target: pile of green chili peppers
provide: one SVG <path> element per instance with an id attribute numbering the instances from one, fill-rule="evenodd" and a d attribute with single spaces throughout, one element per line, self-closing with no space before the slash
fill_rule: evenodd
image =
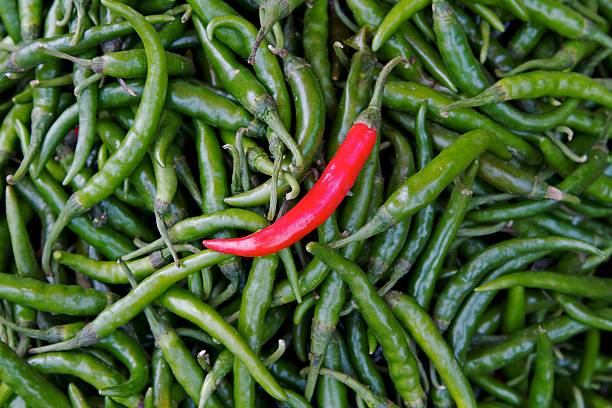
<path id="1" fill-rule="evenodd" d="M 612 0 L 0 0 L 0 408 L 176 407 L 219 408 L 562 407 L 612 407 L 612 155 Z M 274 254 L 247 258 L 208 250 L 202 240 L 236 238 L 262 230 L 289 211 L 312 187 L 339 149 L 358 115 L 368 107 L 379 72 L 392 59 L 396 65 L 384 88 L 375 145 L 353 186 L 333 215 L 304 238 Z"/>

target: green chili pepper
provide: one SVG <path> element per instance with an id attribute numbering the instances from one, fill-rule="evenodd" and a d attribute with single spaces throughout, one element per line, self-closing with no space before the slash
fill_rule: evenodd
<path id="1" fill-rule="evenodd" d="M 554 296 L 555 300 L 559 303 L 567 314 L 576 321 L 595 328 L 608 331 L 612 328 L 612 321 L 595 313 L 595 312 L 571 296 L 560 293 L 555 293 Z"/>
<path id="2" fill-rule="evenodd" d="M 473 383 L 487 393 L 504 402 L 510 404 L 510 406 L 524 406 L 526 402 L 524 397 L 518 391 L 501 381 L 497 380 L 493 377 L 480 374 L 479 375 L 475 375 L 470 378 Z"/>
<path id="3" fill-rule="evenodd" d="M 68 387 L 68 394 L 73 408 L 88 408 L 91 406 L 87 402 L 82 392 L 74 383 L 70 383 Z"/>
<path id="4" fill-rule="evenodd" d="M 383 276 L 402 252 L 406 242 L 410 228 L 411 220 L 406 220 L 378 236 L 374 239 L 369 257 L 367 271 L 377 271 L 377 275 Z M 395 164 L 391 174 L 387 189 L 387 195 L 392 194 L 415 170 L 414 160 L 411 147 L 407 140 L 395 129 L 388 125 L 383 125 L 383 136 L 390 140 L 394 147 L 395 151 Z"/>
<path id="5" fill-rule="evenodd" d="M 149 366 L 147 357 L 141 345 L 133 338 L 121 330 L 117 330 L 111 335 L 97 343 L 95 347 L 108 352 L 127 367 L 130 374 L 129 379 L 121 384 L 101 389 L 99 394 L 110 396 L 128 397 L 138 393 L 143 390 L 147 383 L 149 378 Z"/>
<path id="6" fill-rule="evenodd" d="M 33 407 L 46 407 L 51 399 L 56 407 L 67 408 L 71 406 L 67 397 L 50 382 L 36 369 L 18 356 L 4 343 L 0 341 L 0 357 L 2 361 L 0 365 L 0 380 L 18 395 L 24 399 L 27 403 Z"/>
<path id="7" fill-rule="evenodd" d="M 435 285 L 442 267 L 444 259 L 456 235 L 472 196 L 472 190 L 475 174 L 478 169 L 478 164 L 474 163 L 468 170 L 463 180 L 458 180 L 453 188 L 451 195 L 444 212 L 438 221 L 432 236 L 417 263 L 410 277 L 409 286 L 409 291 L 421 307 L 427 310 L 433 296 Z"/>
<path id="8" fill-rule="evenodd" d="M 546 31 L 546 27 L 534 21 L 528 21 L 519 28 L 513 35 L 508 44 L 509 51 L 514 60 L 519 62 L 523 60 L 536 48 Z"/>
<path id="9" fill-rule="evenodd" d="M 10 157 L 10 156 L 14 154 L 17 147 L 17 142 L 18 138 L 16 130 L 16 121 L 18 120 L 26 126 L 29 122 L 30 116 L 33 106 L 30 102 L 25 104 L 15 104 L 4 118 L 0 127 L 0 168 L 4 168 Z"/>
<path id="10" fill-rule="evenodd" d="M 18 0 L 17 2 L 19 11 L 19 15 L 21 38 L 25 41 L 31 41 L 36 39 L 40 36 L 42 29 L 43 9 L 42 0 Z"/>
<path id="11" fill-rule="evenodd" d="M 222 94 L 218 94 L 219 90 L 197 81 L 173 80 L 168 85 L 166 102 L 168 108 L 175 110 L 185 115 L 228 130 L 237 130 L 241 127 L 248 127 L 252 118 L 247 111 Z M 100 108 L 104 109 L 127 106 L 138 102 L 142 95 L 143 86 L 141 81 L 134 80 L 125 82 L 134 92 L 136 96 L 129 95 L 118 85 L 107 85 L 100 90 Z"/>
<path id="12" fill-rule="evenodd" d="M 152 373 L 154 406 L 162 408 L 170 408 L 172 404 L 171 388 L 173 380 L 172 373 L 169 366 L 164 359 L 161 349 L 156 348 L 153 354 L 151 363 L 152 369 Z"/>
<path id="13" fill-rule="evenodd" d="M 374 51 L 378 51 L 383 43 L 406 21 L 419 11 L 431 5 L 431 0 L 419 0 L 415 1 L 411 0 L 405 0 L 397 3 L 387 14 L 378 27 L 376 32 L 372 41 L 372 47 Z"/>
<path id="14" fill-rule="evenodd" d="M 395 285 L 397 281 L 407 274 L 426 244 L 429 239 L 433 225 L 435 214 L 434 206 L 430 204 L 419 210 L 415 216 L 406 243 L 402 248 L 394 263 L 392 272 L 388 282 L 381 291 L 385 293 Z M 419 107 L 419 111 L 416 120 L 417 164 L 419 171 L 423 170 L 426 165 L 431 161 L 433 154 L 433 149 L 429 134 L 427 133 L 426 124 L 426 118 L 427 106 L 423 104 Z M 374 276 L 371 281 L 376 282 L 378 277 Z M 400 188 L 401 184 L 394 189 Z"/>
<path id="15" fill-rule="evenodd" d="M 521 286 L 553 290 L 563 293 L 572 295 L 583 296 L 590 298 L 604 298 L 609 296 L 610 288 L 611 283 L 605 278 L 601 278 L 589 276 L 573 276 L 560 274 L 552 272 L 545 272 L 539 271 L 538 273 L 524 272 L 519 272 L 504 276 L 477 288 L 476 291 L 497 290 L 517 286 Z"/>
<path id="16" fill-rule="evenodd" d="M 368 325 L 373 329 L 377 339 L 381 346 L 389 364 L 390 375 L 398 391 L 402 396 L 403 400 L 410 406 L 423 406 L 424 395 L 419 380 L 419 376 L 414 357 L 410 354 L 404 333 L 398 323 L 377 293 L 373 286 L 369 283 L 365 274 L 354 264 L 319 243 L 309 243 L 306 249 L 321 259 L 334 269 L 346 283 L 353 294 Z"/>
<path id="17" fill-rule="evenodd" d="M 14 276 L 9 274 L 0 273 L 0 298 L 42 311 L 79 316 L 96 314 L 105 308 L 109 302 L 108 296 L 93 289 L 86 289 L 74 285 L 52 284 L 45 283 L 34 279 Z"/>
<path id="18" fill-rule="evenodd" d="M 103 388 L 121 383 L 124 379 L 120 373 L 89 354 L 81 352 L 53 352 L 32 357 L 27 360 L 29 364 L 44 374 L 60 374 L 73 375 L 98 388 Z M 114 397 L 115 400 L 123 405 L 130 407 L 137 407 L 140 401 L 139 396 L 135 395 L 128 397 Z"/>
<path id="19" fill-rule="evenodd" d="M 514 204 L 503 204 L 485 208 L 470 212 L 467 216 L 468 219 L 481 222 L 488 222 L 524 218 L 543 213 L 547 210 L 556 206 L 559 203 L 551 199 L 544 201 L 537 201 L 521 202 Z M 578 167 L 561 182 L 558 186 L 561 190 L 576 194 L 580 194 L 591 186 L 603 172 L 607 155 L 607 148 L 601 144 L 595 144 L 589 152 L 587 162 Z"/>
<path id="20" fill-rule="evenodd" d="M 552 234 L 561 235 L 583 241 L 583 242 L 587 242 L 596 246 L 604 246 L 607 242 L 606 238 L 597 234 L 594 234 L 570 223 L 546 214 L 541 214 L 530 218 L 536 224 Z"/>
<path id="21" fill-rule="evenodd" d="M 347 333 L 347 341 L 349 353 L 359 379 L 365 384 L 369 386 L 375 394 L 382 396 L 386 396 L 385 386 L 381 376 L 377 370 L 368 352 L 366 325 L 363 319 L 358 311 L 353 311 L 348 317 L 346 321 Z"/>
<path id="22" fill-rule="evenodd" d="M 266 312 L 270 305 L 271 295 L 278 259 L 276 255 L 255 258 L 252 268 L 243 293 L 240 315 L 238 322 L 238 329 L 245 338 L 251 348 L 255 353 L 259 353 L 262 343 L 262 325 Z M 255 386 L 247 368 L 238 358 L 234 363 L 234 399 L 238 405 L 247 407 L 255 405 Z"/>
<path id="23" fill-rule="evenodd" d="M 546 332 L 542 332 L 538 337 L 536 350 L 537 354 L 534 375 L 529 393 L 528 404 L 529 407 L 543 407 L 550 406 L 554 388 L 554 358 L 552 345 L 550 340 L 547 336 Z"/>
<path id="24" fill-rule="evenodd" d="M 300 376 L 298 367 L 289 361 L 284 359 L 281 359 L 267 366 L 268 368 L 281 384 L 292 388 L 299 392 L 303 392 L 305 386 L 305 382 L 304 378 Z"/>
<path id="25" fill-rule="evenodd" d="M 9 0 L 0 4 L 0 18 L 6 30 L 13 41 L 13 43 L 17 44 L 21 42 L 21 35 L 20 26 L 19 11 L 17 3 L 17 0 Z"/>
<path id="26" fill-rule="evenodd" d="M 572 250 L 595 254 L 603 254 L 600 250 L 593 246 L 580 241 L 558 237 L 546 237 L 544 238 L 522 238 L 511 239 L 489 247 L 486 251 L 471 259 L 449 282 L 444 288 L 435 306 L 434 315 L 439 325 L 442 329 L 446 328 L 462 302 L 471 290 L 475 288 L 486 272 L 518 256 L 538 251 L 559 250 Z"/>
<path id="27" fill-rule="evenodd" d="M 94 77 L 98 79 L 100 75 L 111 76 L 125 79 L 142 78 L 147 76 L 147 59 L 144 49 L 136 49 L 124 51 L 119 51 L 95 57 L 91 59 L 78 58 L 64 53 L 43 47 L 42 49 L 50 55 L 60 58 L 67 59 L 79 66 L 90 69 L 98 76 Z M 190 59 L 174 53 L 165 52 L 169 77 L 186 77 L 193 76 L 195 72 L 195 68 L 193 63 Z"/>
<path id="28" fill-rule="evenodd" d="M 476 406 L 476 401 L 468 380 L 460 369 L 458 363 L 455 359 L 450 348 L 439 333 L 435 324 L 427 314 L 414 299 L 398 292 L 391 292 L 384 298 L 389 303 L 394 314 L 406 328 L 415 341 L 433 362 L 437 371 L 447 387 L 457 406 L 462 407 Z"/>
<path id="29" fill-rule="evenodd" d="M 528 13 L 533 20 L 566 37 L 576 39 L 586 39 L 594 41 L 604 47 L 610 47 L 612 43 L 612 39 L 594 23 L 571 8 L 551 0 L 545 0 L 541 1 L 533 0 L 522 0 L 525 7 Z"/>
<path id="30" fill-rule="evenodd" d="M 32 177 L 38 177 L 48 161 L 53 155 L 57 147 L 69 131 L 79 124 L 79 104 L 73 104 L 61 113 L 50 127 L 45 137 L 39 153 L 31 171 Z"/>
<path id="31" fill-rule="evenodd" d="M 322 376 L 317 383 L 317 393 L 316 398 L 319 406 L 327 406 L 336 405 L 342 408 L 348 407 L 348 389 L 343 383 L 332 377 L 326 376 Z M 341 363 L 340 349 L 338 343 L 333 339 L 332 339 L 325 351 L 324 359 L 323 363 L 325 367 L 320 369 L 337 370 L 335 371 L 342 370 Z"/>
<path id="32" fill-rule="evenodd" d="M 15 191 L 11 186 L 7 186 L 5 191 L 6 207 L 6 214 L 10 236 L 10 242 L 12 246 L 13 255 L 17 270 L 20 277 L 43 280 L 43 275 L 38 264 L 32 245 L 29 238 L 25 223 L 23 219 L 19 207 L 19 203 Z"/>
<path id="33" fill-rule="evenodd" d="M 563 97 L 570 97 L 589 100 L 609 108 L 612 107 L 612 92 L 603 85 L 591 78 L 579 73 L 571 72 L 541 71 L 533 71 L 501 79 L 496 83 L 474 97 L 451 103 L 444 110 L 450 110 L 459 108 L 479 106 L 507 101 L 516 99 L 535 98 L 542 96 Z"/>
<path id="34" fill-rule="evenodd" d="M 220 315 L 209 306 L 195 298 L 192 294 L 176 289 L 171 289 L 159 298 L 159 302 L 166 308 L 183 317 L 191 320 L 205 330 L 210 332 L 214 337 L 228 348 L 239 359 L 243 362 L 255 380 L 274 398 L 283 401 L 287 399 L 284 392 L 245 341 L 233 328 L 226 323 Z"/>
<path id="35" fill-rule="evenodd" d="M 576 383 L 581 387 L 587 389 L 591 386 L 592 377 L 594 373 L 596 360 L 600 350 L 600 346 L 601 338 L 599 330 L 593 330 L 586 331 L 584 343 L 584 350 L 583 355 L 576 378 Z M 549 395 L 553 392 L 554 386 L 550 385 L 553 381 L 549 381 L 549 384 L 550 389 L 547 390 Z M 549 373 L 549 378 L 552 377 Z"/>
<path id="36" fill-rule="evenodd" d="M 71 165 L 62 184 L 66 185 L 72 180 L 78 171 L 83 168 L 93 146 L 95 139 L 96 118 L 98 106 L 98 91 L 96 86 L 90 85 L 77 95 L 77 99 L 79 122 L 79 134 L 75 151 L 75 156 Z M 83 83 L 92 76 L 92 71 L 83 67 L 75 66 L 74 71 L 74 77 L 75 87 L 79 87 Z M 87 56 L 94 55 L 91 51 Z"/>
<path id="37" fill-rule="evenodd" d="M 557 70 L 562 71 L 566 69 L 572 69 L 586 56 L 592 53 L 596 47 L 596 43 L 580 40 L 567 40 L 562 46 L 554 55 L 548 58 L 535 59 L 529 60 L 520 65 L 501 76 L 513 76 L 531 70 L 537 70 L 541 69 L 550 70 Z"/>
<path id="38" fill-rule="evenodd" d="M 303 46 L 306 59 L 312 66 L 321 85 L 325 100 L 327 117 L 333 117 L 337 109 L 336 102 L 336 96 L 331 79 L 331 67 L 328 52 L 328 41 L 329 34 L 328 29 L 328 2 L 321 0 L 315 0 L 305 12 L 304 17 Z"/>
<path id="39" fill-rule="evenodd" d="M 503 146 L 497 146 L 496 141 L 487 131 L 477 130 L 465 134 L 427 164 L 422 170 L 406 180 L 387 200 L 372 219 L 366 225 L 350 236 L 335 242 L 334 247 L 344 246 L 349 243 L 361 240 L 387 229 L 431 203 L 446 186 L 477 157 L 487 148 L 497 151 L 504 151 Z"/>

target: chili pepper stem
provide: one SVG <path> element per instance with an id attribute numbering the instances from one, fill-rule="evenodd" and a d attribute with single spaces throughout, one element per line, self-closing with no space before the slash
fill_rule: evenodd
<path id="1" fill-rule="evenodd" d="M 304 393 L 305 398 L 309 401 L 311 401 L 317 381 L 318 377 L 323 361 L 324 356 L 319 354 L 315 355 L 316 354 L 311 353 L 310 358 L 310 364 L 308 368 L 308 372 L 306 381 L 306 385 Z"/>
<path id="2" fill-rule="evenodd" d="M 180 267 L 180 263 L 178 255 L 173 245 L 169 236 L 165 222 L 162 213 L 163 209 L 168 207 L 168 203 L 161 202 L 160 200 L 156 199 L 155 202 L 155 209 L 154 211 L 157 229 L 160 234 L 161 238 L 166 246 L 169 250 L 172 256 L 175 265 Z"/>
<path id="3" fill-rule="evenodd" d="M 247 131 L 247 128 L 241 128 L 237 131 L 235 141 L 235 145 L 238 155 L 238 166 L 240 170 L 241 187 L 243 191 L 248 191 L 250 188 L 250 182 L 249 171 L 246 157 L 242 141 L 244 136 Z"/>
<path id="4" fill-rule="evenodd" d="M 260 28 L 254 41 L 252 45 L 252 49 L 251 54 L 247 60 L 250 65 L 254 65 L 255 63 L 256 55 L 259 47 L 265 38 L 276 22 L 280 19 L 281 15 L 280 11 L 282 11 L 277 7 L 264 9 L 263 5 L 260 9 Z"/>
<path id="5" fill-rule="evenodd" d="M 208 301 L 209 305 L 213 307 L 217 307 L 232 297 L 236 293 L 237 289 L 237 282 L 230 280 L 230 282 L 223 292 Z"/>
<path id="6" fill-rule="evenodd" d="M 95 344 L 101 340 L 92 330 L 89 326 L 85 326 L 76 336 L 69 340 L 36 348 L 31 348 L 29 351 L 30 354 L 40 354 L 55 351 L 60 351 L 71 350 L 76 348 L 87 347 Z"/>
<path id="7" fill-rule="evenodd" d="M 337 248 L 345 246 L 353 242 L 361 241 L 389 229 L 398 222 L 384 208 L 380 208 L 374 216 L 365 226 L 358 230 L 353 234 L 329 244 L 327 245 L 333 248 Z"/>
<path id="8" fill-rule="evenodd" d="M 25 176 L 39 151 L 42 141 L 41 139 L 42 135 L 34 129 L 33 130 L 39 137 L 30 138 L 30 134 L 25 126 L 21 121 L 17 120 L 16 123 L 16 129 L 21 140 L 29 140 L 29 143 L 19 166 L 13 174 L 6 177 L 6 182 L 10 185 L 14 185 Z M 41 122 L 49 116 L 41 113 L 38 117 Z"/>
<path id="9" fill-rule="evenodd" d="M 134 259 L 145 255 L 150 253 L 163 247 L 164 243 L 163 239 L 160 238 L 139 248 L 121 257 L 122 260 L 126 261 Z"/>
<path id="10" fill-rule="evenodd" d="M 560 201 L 569 203 L 574 204 L 579 204 L 581 199 L 569 193 L 567 193 L 555 187 L 551 186 L 547 188 L 547 191 L 545 197 L 556 201 Z"/>
<path id="11" fill-rule="evenodd" d="M 99 73 L 97 73 L 90 76 L 75 87 L 74 92 L 75 96 L 79 96 L 85 88 L 86 88 L 97 82 L 101 81 L 103 79 L 103 75 Z"/>
<path id="12" fill-rule="evenodd" d="M 34 329 L 27 327 L 21 326 L 8 320 L 4 317 L 0 315 L 0 324 L 9 328 L 19 333 L 31 338 L 43 340 L 49 342 L 54 342 L 61 341 L 62 339 L 61 335 L 57 335 L 58 331 L 53 330 L 60 327 L 56 326 L 46 330 Z"/>
<path id="13" fill-rule="evenodd" d="M 531 60 L 526 62 L 507 72 L 496 71 L 496 75 L 501 78 L 517 75 L 531 70 L 548 69 L 563 70 L 571 67 L 572 63 L 572 55 L 567 52 L 565 53 L 560 51 L 552 57 L 548 58 Z"/>
<path id="14" fill-rule="evenodd" d="M 73 84 L 73 73 L 68 74 L 55 78 L 44 80 L 31 80 L 29 84 L 31 88 L 46 87 L 65 86 Z"/>
<path id="15" fill-rule="evenodd" d="M 379 74 L 374 89 L 372 97 L 368 106 L 355 120 L 353 124 L 362 123 L 371 128 L 377 129 L 380 127 L 382 102 L 384 90 L 384 86 L 392 70 L 401 62 L 408 63 L 408 61 L 403 57 L 396 57 L 385 65 Z"/>
<path id="16" fill-rule="evenodd" d="M 0 50 L 2 51 L 13 52 L 19 49 L 19 47 L 15 45 L 11 44 L 0 43 Z"/>
<path id="17" fill-rule="evenodd" d="M 546 136 L 558 147 L 567 158 L 577 163 L 584 163 L 587 159 L 587 155 L 584 154 L 579 156 L 560 140 L 556 138 L 552 132 L 546 132 Z M 568 137 L 568 141 L 572 139 Z"/>
<path id="18" fill-rule="evenodd" d="M 75 46 L 81 39 L 83 35 L 85 28 L 85 23 L 86 7 L 89 0 L 75 0 L 76 2 L 77 19 L 76 24 L 76 28 L 73 36 L 70 43 L 71 46 Z"/>
<path id="19" fill-rule="evenodd" d="M 93 64 L 92 60 L 76 57 L 60 51 L 52 49 L 45 45 L 41 45 L 39 48 L 40 51 L 46 54 L 60 59 L 64 59 L 74 63 L 81 66 L 92 69 Z"/>
<path id="20" fill-rule="evenodd" d="M 262 120 L 268 125 L 270 129 L 282 142 L 292 154 L 292 164 L 293 168 L 291 172 L 302 173 L 304 169 L 304 160 L 303 155 L 299 146 L 297 143 L 287 131 L 280 118 L 277 111 L 269 111 L 263 113 L 261 116 Z M 270 102 L 274 103 L 276 102 L 272 101 Z M 262 103 L 266 103 L 262 101 Z"/>
<path id="21" fill-rule="evenodd" d="M 241 181 L 240 163 L 239 154 L 237 149 L 234 145 L 226 144 L 221 147 L 225 150 L 229 151 L 232 159 L 232 168 L 231 185 L 230 189 L 232 196 L 242 192 Z"/>
<path id="22" fill-rule="evenodd" d="M 474 97 L 460 100 L 447 105 L 442 109 L 446 112 L 456 109 L 462 108 L 475 107 L 492 104 L 500 103 L 506 101 L 506 92 L 499 86 L 494 85 L 489 88 L 478 95 Z"/>
<path id="23" fill-rule="evenodd" d="M 272 176 L 272 186 L 270 195 L 269 210 L 267 216 L 268 220 L 272 221 L 276 214 L 277 203 L 278 197 L 277 191 L 279 175 L 281 170 L 282 158 L 282 146 L 275 136 L 273 134 L 270 148 L 274 157 L 274 162 Z"/>
<path id="24" fill-rule="evenodd" d="M 127 93 L 132 96 L 137 96 L 137 93 L 127 84 L 123 78 L 116 78 L 120 85 L 123 90 Z M 165 168 L 165 164 L 161 166 Z"/>
<path id="25" fill-rule="evenodd" d="M 69 199 L 64 207 L 63 207 L 51 229 L 43 248 L 42 263 L 43 270 L 48 276 L 50 273 L 50 267 L 51 257 L 55 243 L 64 229 L 74 217 L 84 213 L 85 211 L 82 206 L 77 200 L 73 194 Z"/>
<path id="26" fill-rule="evenodd" d="M 67 0 L 65 4 L 64 14 L 61 20 L 57 21 L 56 26 L 61 27 L 66 26 L 69 22 L 72 16 L 72 14 L 73 0 Z"/>

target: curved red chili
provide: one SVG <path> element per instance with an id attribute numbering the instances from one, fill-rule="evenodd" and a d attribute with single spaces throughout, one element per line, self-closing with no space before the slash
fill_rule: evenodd
<path id="1" fill-rule="evenodd" d="M 203 245 L 210 249 L 223 253 L 249 257 L 268 255 L 279 251 L 295 243 L 322 224 L 336 209 L 354 184 L 362 168 L 376 143 L 377 133 L 381 119 L 381 108 L 383 89 L 388 73 L 403 59 L 398 57 L 389 62 L 382 70 L 377 81 L 372 99 L 367 109 L 358 116 L 337 152 L 311 190 L 289 211 L 270 226 L 245 237 L 237 238 L 204 240 Z"/>

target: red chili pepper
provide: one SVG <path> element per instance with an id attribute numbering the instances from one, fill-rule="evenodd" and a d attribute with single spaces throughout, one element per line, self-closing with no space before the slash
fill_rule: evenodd
<path id="1" fill-rule="evenodd" d="M 241 238 L 203 240 L 203 245 L 210 249 L 223 253 L 249 257 L 266 255 L 275 253 L 295 243 L 322 224 L 336 209 L 354 184 L 376 143 L 377 133 L 381 118 L 381 109 L 383 89 L 387 77 L 394 66 L 403 59 L 397 58 L 388 63 L 381 72 L 377 81 L 372 99 L 368 108 L 358 116 L 337 152 L 313 187 L 295 206 L 273 224 L 259 231 Z"/>
<path id="2" fill-rule="evenodd" d="M 79 127 L 77 126 L 75 126 L 74 130 L 75 138 L 78 138 L 79 132 Z"/>

